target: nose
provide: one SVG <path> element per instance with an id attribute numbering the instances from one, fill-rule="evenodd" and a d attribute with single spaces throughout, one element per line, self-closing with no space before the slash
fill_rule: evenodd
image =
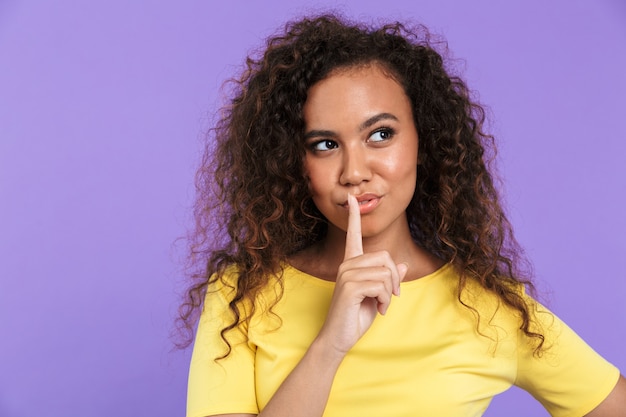
<path id="1" fill-rule="evenodd" d="M 358 146 L 354 147 L 343 147 L 342 164 L 339 180 L 342 185 L 357 185 L 364 181 L 368 181 L 371 177 L 371 171 L 366 151 Z"/>

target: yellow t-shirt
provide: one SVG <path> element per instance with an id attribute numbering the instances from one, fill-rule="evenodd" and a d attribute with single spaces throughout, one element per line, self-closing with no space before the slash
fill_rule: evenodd
<path id="1" fill-rule="evenodd" d="M 419 280 L 402 283 L 401 296 L 393 299 L 386 315 L 377 317 L 371 327 L 346 356 L 335 376 L 324 417 L 360 416 L 463 417 L 481 416 L 494 396 L 515 384 L 528 391 L 544 405 L 553 416 L 582 416 L 597 406 L 610 392 L 618 380 L 619 371 L 596 353 L 558 318 L 539 305 L 536 316 L 549 348 L 540 358 L 533 356 L 533 346 L 520 330 L 517 315 L 477 284 L 469 283 L 463 300 L 480 311 L 479 332 L 475 315 L 457 300 L 455 292 L 458 276 L 453 267 L 448 265 Z M 189 377 L 187 417 L 198 417 L 226 413 L 258 413 L 269 401 L 282 382 L 296 365 L 318 333 L 326 317 L 335 284 L 316 278 L 286 265 L 284 272 L 284 294 L 273 310 L 275 315 L 263 311 L 277 293 L 270 285 L 259 299 L 257 311 L 247 326 L 228 334 L 233 350 L 227 358 L 216 362 L 214 358 L 223 354 L 226 348 L 219 334 L 224 321 L 230 289 L 208 294 L 195 342 Z"/>

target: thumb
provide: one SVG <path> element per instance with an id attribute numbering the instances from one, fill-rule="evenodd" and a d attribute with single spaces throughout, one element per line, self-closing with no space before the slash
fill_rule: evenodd
<path id="1" fill-rule="evenodd" d="M 398 284 L 397 291 L 396 291 L 399 296 L 400 293 L 400 283 L 403 281 L 407 274 L 408 270 L 408 264 L 406 263 L 401 263 L 396 265 L 400 280 Z"/>
<path id="2" fill-rule="evenodd" d="M 408 264 L 403 262 L 404 263 L 397 264 L 396 266 L 400 277 L 400 281 L 402 281 L 406 275 L 408 270 Z"/>

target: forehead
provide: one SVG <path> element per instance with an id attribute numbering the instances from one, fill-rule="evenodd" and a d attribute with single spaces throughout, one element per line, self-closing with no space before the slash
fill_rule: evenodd
<path id="1" fill-rule="evenodd" d="M 307 126 L 332 122 L 367 118 L 378 113 L 392 113 L 397 117 L 412 118 L 411 105 L 403 87 L 391 73 L 379 64 L 372 63 L 353 67 L 335 69 L 325 78 L 315 84 L 309 89 L 307 99 L 304 105 L 303 114 Z"/>

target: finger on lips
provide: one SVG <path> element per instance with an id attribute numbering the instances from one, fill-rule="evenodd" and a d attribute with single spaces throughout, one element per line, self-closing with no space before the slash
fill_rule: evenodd
<path id="1" fill-rule="evenodd" d="M 353 195 L 349 194 L 348 197 L 348 203 L 349 211 L 344 260 L 345 260 L 359 256 L 363 254 L 360 211 L 358 202 Z"/>
<path id="2" fill-rule="evenodd" d="M 358 200 L 352 195 L 348 194 L 348 224 L 346 232 L 344 263 L 340 266 L 339 275 L 343 277 L 345 283 L 353 281 L 370 284 L 361 289 L 363 296 L 376 299 L 378 306 L 378 310 L 381 314 L 385 314 L 391 300 L 391 294 L 399 295 L 400 282 L 406 270 L 406 265 L 401 264 L 400 270 L 388 253 L 384 251 L 369 253 L 364 257 L 360 212 Z"/>

